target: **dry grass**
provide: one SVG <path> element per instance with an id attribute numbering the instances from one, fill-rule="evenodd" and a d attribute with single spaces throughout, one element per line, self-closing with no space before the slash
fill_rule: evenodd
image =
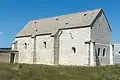
<path id="1" fill-rule="evenodd" d="M 34 65 L 18 64 L 7 64 L 1 63 L 0 66 L 0 80 L 120 80 L 120 66 L 118 65 L 113 66 L 97 67 L 86 67 L 70 66 L 55 66 L 39 65 Z"/>

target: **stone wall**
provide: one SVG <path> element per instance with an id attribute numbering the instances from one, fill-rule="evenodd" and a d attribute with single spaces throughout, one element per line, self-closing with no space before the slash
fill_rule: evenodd
<path id="1" fill-rule="evenodd" d="M 36 36 L 36 56 L 37 64 L 50 64 L 48 65 L 54 64 L 54 37 L 51 37 L 51 35 L 44 35 L 40 36 Z"/>
<path id="2" fill-rule="evenodd" d="M 21 63 L 27 63 L 32 64 L 33 62 L 33 38 L 29 37 L 24 37 L 20 38 L 16 38 L 15 41 L 17 41 L 17 49 L 19 52 L 19 57 L 17 58 L 19 58 L 18 62 Z"/>
<path id="3" fill-rule="evenodd" d="M 5 52 L 0 52 L 0 63 L 10 63 L 10 54 Z"/>
<path id="4" fill-rule="evenodd" d="M 62 30 L 62 33 L 59 39 L 60 39 L 59 44 L 60 45 L 59 50 L 60 48 L 59 52 L 60 50 L 59 55 L 59 64 L 64 65 L 80 65 L 84 66 L 89 65 L 89 44 L 85 44 L 85 42 L 90 40 L 90 27 L 85 27 L 87 28 L 82 28 L 72 29 Z"/>
<path id="5" fill-rule="evenodd" d="M 100 48 L 100 53 L 99 58 L 101 65 L 106 65 L 110 64 L 110 52 L 111 54 L 110 50 L 110 46 L 112 46 L 111 41 L 111 31 L 107 22 L 107 20 L 106 20 L 104 15 L 103 14 L 101 15 L 100 16 L 96 21 L 91 30 L 91 38 L 95 43 L 95 47 L 97 54 L 98 52 L 98 48 Z M 105 47 L 105 56 L 103 56 L 103 50 Z"/>

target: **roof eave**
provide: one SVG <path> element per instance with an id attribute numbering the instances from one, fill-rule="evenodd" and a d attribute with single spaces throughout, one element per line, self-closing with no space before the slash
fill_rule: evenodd
<path id="1" fill-rule="evenodd" d="M 112 32 L 112 28 L 111 27 L 105 14 L 102 8 L 102 12 L 107 22 L 111 32 Z"/>
<path id="2" fill-rule="evenodd" d="M 33 35 L 21 35 L 19 36 L 14 37 L 16 38 L 27 37 L 31 37 Z"/>
<path id="3" fill-rule="evenodd" d="M 57 32 L 60 30 L 73 29 L 82 28 L 91 27 L 90 23 L 89 25 L 81 26 L 72 27 L 66 28 L 61 28 L 56 31 Z M 48 35 L 53 35 L 57 33 L 51 34 L 53 33 L 44 33 L 42 34 L 36 34 L 35 36 Z M 32 37 L 32 35 L 26 35 L 22 36 L 17 36 L 14 38 L 17 38 L 28 37 Z"/>

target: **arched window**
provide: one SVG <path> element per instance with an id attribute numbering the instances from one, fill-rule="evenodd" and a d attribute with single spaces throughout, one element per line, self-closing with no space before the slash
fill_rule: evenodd
<path id="1" fill-rule="evenodd" d="M 74 47 L 72 47 L 72 52 L 75 53 L 76 53 L 76 48 Z"/>
<path id="2" fill-rule="evenodd" d="M 120 55 L 120 50 L 119 53 Z"/>
<path id="3" fill-rule="evenodd" d="M 69 33 L 71 38 L 72 40 L 73 38 L 72 33 Z"/>
<path id="4" fill-rule="evenodd" d="M 120 54 L 120 49 L 118 52 L 119 56 Z M 113 48 L 113 50 L 114 50 L 114 49 Z"/>
<path id="5" fill-rule="evenodd" d="M 98 48 L 98 56 L 100 56 L 100 48 Z"/>
<path id="6" fill-rule="evenodd" d="M 106 55 L 106 51 L 104 47 L 103 52 L 103 57 Z"/>
<path id="7" fill-rule="evenodd" d="M 46 42 L 44 40 L 44 48 L 46 48 Z"/>
<path id="8" fill-rule="evenodd" d="M 27 43 L 24 44 L 25 49 L 27 49 Z"/>

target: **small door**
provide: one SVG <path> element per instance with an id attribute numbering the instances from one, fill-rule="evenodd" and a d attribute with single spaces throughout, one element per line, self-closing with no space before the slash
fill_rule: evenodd
<path id="1" fill-rule="evenodd" d="M 13 53 L 11 53 L 10 58 L 10 63 L 14 63 L 15 54 Z"/>

